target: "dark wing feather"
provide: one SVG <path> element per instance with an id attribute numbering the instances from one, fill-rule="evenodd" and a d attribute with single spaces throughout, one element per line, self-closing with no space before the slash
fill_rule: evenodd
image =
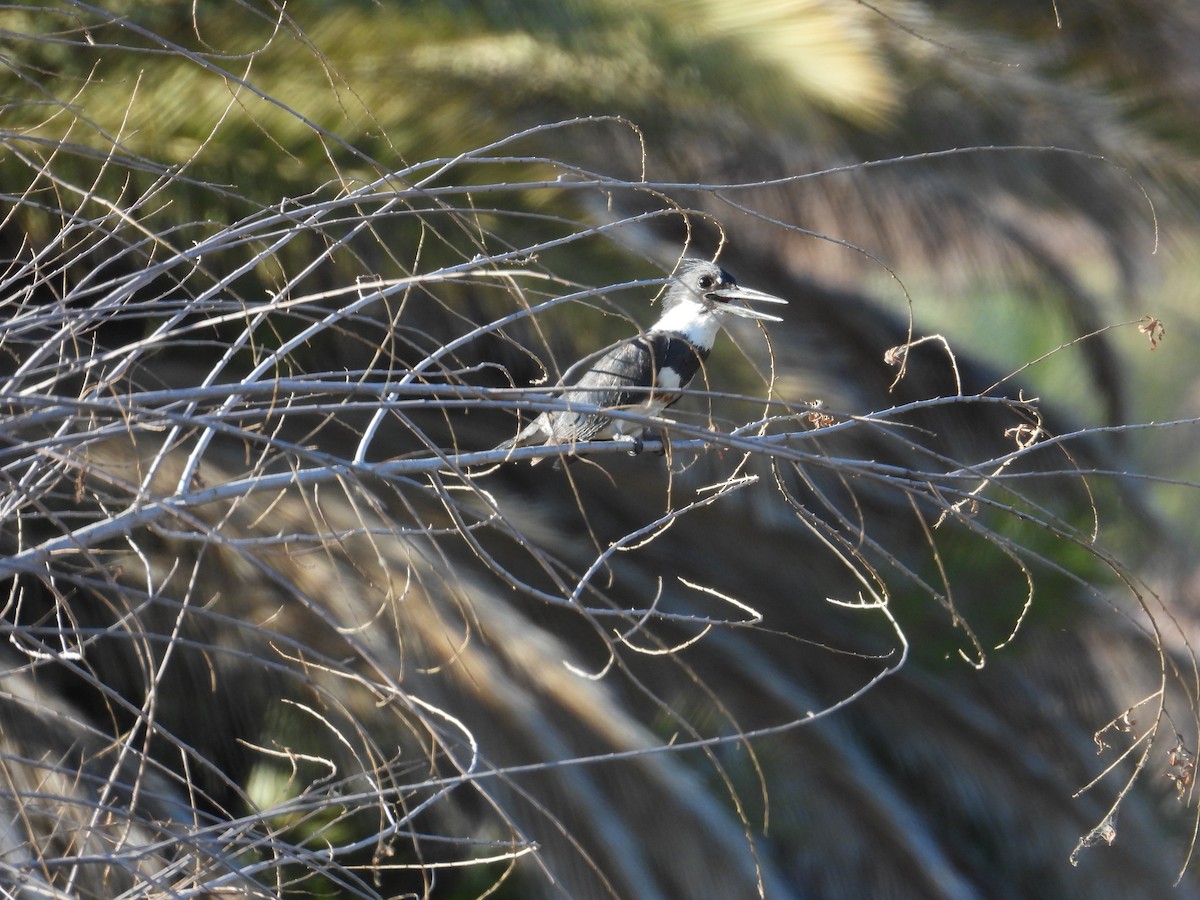
<path id="1" fill-rule="evenodd" d="M 563 400 L 570 404 L 584 404 L 612 408 L 634 406 L 648 398 L 645 391 L 628 389 L 650 387 L 653 370 L 653 350 L 650 340 L 642 336 L 630 340 L 610 350 L 575 384 L 564 392 Z M 551 414 L 551 442 L 557 443 L 592 440 L 612 421 L 608 417 L 590 414 L 584 411 L 565 410 Z"/>
<path id="2" fill-rule="evenodd" d="M 698 370 L 707 354 L 707 350 L 696 348 L 680 336 L 657 332 L 630 339 L 606 353 L 576 384 L 565 390 L 562 396 L 567 403 L 587 404 L 604 408 L 633 408 L 651 400 L 651 393 L 644 389 L 654 387 L 659 369 L 669 368 L 679 377 L 679 388 L 685 387 Z M 610 417 L 567 410 L 549 414 L 549 442 L 559 443 L 593 440 L 611 423 Z M 667 391 L 654 397 L 669 406 L 679 397 L 678 391 Z"/>

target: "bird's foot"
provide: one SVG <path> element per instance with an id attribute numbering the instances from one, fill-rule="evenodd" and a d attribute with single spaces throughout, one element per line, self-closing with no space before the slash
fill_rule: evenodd
<path id="1" fill-rule="evenodd" d="M 625 444 L 629 445 L 627 453 L 631 456 L 636 456 L 642 453 L 643 449 L 643 442 L 641 437 L 630 435 L 618 435 L 613 439 Z"/>

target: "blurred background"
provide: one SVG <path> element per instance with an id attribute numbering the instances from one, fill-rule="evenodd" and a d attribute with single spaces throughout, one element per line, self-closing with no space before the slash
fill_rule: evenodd
<path id="1" fill-rule="evenodd" d="M 1155 897 L 1200 895 L 1196 866 L 1197 628 L 1197 202 L 1200 198 L 1200 7 L 1186 0 L 1084 4 L 813 0 L 192 3 L 126 1 L 0 7 L 0 180 L 3 613 L 0 686 L 0 884 L 16 896 L 841 897 Z M 554 469 L 481 453 L 516 433 L 574 361 L 653 322 L 663 281 L 683 255 L 716 257 L 746 285 L 788 298 L 784 323 L 730 328 L 671 417 L 667 455 L 604 453 Z"/>

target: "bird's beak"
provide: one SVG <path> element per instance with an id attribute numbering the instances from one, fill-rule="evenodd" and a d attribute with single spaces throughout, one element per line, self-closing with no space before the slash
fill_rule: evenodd
<path id="1" fill-rule="evenodd" d="M 745 318 L 777 322 L 783 321 L 780 317 L 753 309 L 748 306 L 736 305 L 735 301 L 746 303 L 756 302 L 787 305 L 787 301 L 779 297 L 738 285 L 720 288 L 711 292 L 711 295 L 726 301 L 732 301 L 727 305 L 723 305 L 721 309 L 730 314 Z"/>

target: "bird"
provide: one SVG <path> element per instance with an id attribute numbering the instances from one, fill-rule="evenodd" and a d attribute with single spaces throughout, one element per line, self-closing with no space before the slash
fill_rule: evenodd
<path id="1" fill-rule="evenodd" d="M 661 317 L 646 331 L 607 350 L 573 385 L 561 385 L 563 408 L 542 412 L 513 438 L 493 448 L 497 450 L 537 445 L 566 445 L 595 440 L 629 441 L 632 453 L 639 453 L 646 430 L 638 420 L 607 415 L 604 410 L 626 410 L 654 418 L 678 400 L 711 351 L 720 328 L 728 316 L 775 322 L 783 319 L 741 304 L 753 302 L 787 304 L 783 298 L 740 286 L 731 274 L 713 261 L 688 258 L 680 263 L 663 300 Z"/>

